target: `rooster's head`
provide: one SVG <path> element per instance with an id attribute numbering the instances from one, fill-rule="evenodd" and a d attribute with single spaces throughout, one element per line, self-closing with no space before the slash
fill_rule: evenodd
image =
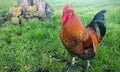
<path id="1" fill-rule="evenodd" d="M 70 17 L 71 19 L 72 14 L 71 10 L 72 12 L 72 4 L 69 4 L 65 6 L 63 10 L 62 17 L 62 24 L 64 25 L 67 21 Z"/>

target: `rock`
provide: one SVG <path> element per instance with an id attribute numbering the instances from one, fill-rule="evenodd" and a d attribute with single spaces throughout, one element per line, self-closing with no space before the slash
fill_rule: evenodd
<path id="1" fill-rule="evenodd" d="M 3 14 L 0 13 L 0 17 L 3 17 Z"/>
<path id="2" fill-rule="evenodd" d="M 19 23 L 19 18 L 17 17 L 11 17 L 11 21 L 15 23 L 17 26 Z"/>
<path id="3" fill-rule="evenodd" d="M 26 19 L 21 16 L 19 16 L 19 21 L 20 19 L 19 24 L 24 24 L 22 23 L 26 22 Z"/>
<path id="4" fill-rule="evenodd" d="M 13 17 L 17 17 L 20 16 L 21 12 L 22 14 L 22 9 L 21 8 L 17 6 L 13 6 L 12 11 L 12 15 Z"/>
<path id="5" fill-rule="evenodd" d="M 32 5 L 34 6 L 30 6 L 28 7 L 26 12 L 25 13 L 25 17 L 29 18 L 38 16 L 37 9 L 36 5 Z"/>
<path id="6" fill-rule="evenodd" d="M 0 26 L 3 26 L 1 25 L 5 22 L 4 18 L 4 15 L 2 14 L 0 14 Z"/>
<path id="7" fill-rule="evenodd" d="M 45 11 L 47 16 L 48 16 L 54 13 L 53 7 L 51 6 L 47 3 L 46 4 L 46 9 L 45 7 L 46 10 Z"/>
<path id="8" fill-rule="evenodd" d="M 9 9 L 9 10 L 4 16 L 5 20 L 11 20 L 11 17 L 19 17 L 17 16 L 21 15 L 22 11 L 20 7 L 16 6 L 13 6 L 13 7 Z"/>
<path id="9" fill-rule="evenodd" d="M 4 21 L 4 17 L 0 17 L 0 22 L 3 23 Z"/>
<path id="10" fill-rule="evenodd" d="M 37 9 L 36 5 L 32 5 L 34 6 L 28 6 L 27 11 L 29 12 L 33 12 L 37 11 Z"/>
<path id="11" fill-rule="evenodd" d="M 0 20 L 1 22 L 6 21 L 12 21 L 16 24 L 20 24 L 21 25 L 26 21 L 32 19 L 44 21 L 49 20 L 51 13 L 52 15 L 54 11 L 52 7 L 52 5 L 51 7 L 48 3 L 47 4 L 45 0 L 35 0 L 33 1 L 35 2 L 31 2 L 29 3 L 30 0 L 28 1 L 29 0 L 18 0 L 18 4 L 19 6 L 16 5 L 10 8 L 8 12 L 5 14 L 4 13 L 4 18 L 2 14 L 0 14 Z M 24 8 L 26 9 L 24 11 L 23 7 Z M 29 4 L 26 3 L 27 1 L 28 3 Z M 27 7 L 24 7 L 25 5 Z M 31 0 L 32 1 L 34 0 Z"/>
<path id="12" fill-rule="evenodd" d="M 1 27 L 4 22 L 5 22 L 3 17 L 0 17 L 0 25 Z"/>
<path id="13" fill-rule="evenodd" d="M 9 11 L 4 15 L 5 22 L 6 21 L 7 21 L 11 19 L 12 15 Z"/>

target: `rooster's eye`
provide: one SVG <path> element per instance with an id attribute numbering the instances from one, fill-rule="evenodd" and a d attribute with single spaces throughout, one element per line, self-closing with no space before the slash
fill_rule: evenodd
<path id="1" fill-rule="evenodd" d="M 70 14 L 72 12 L 70 10 L 66 13 Z"/>
<path id="2" fill-rule="evenodd" d="M 63 13 L 64 16 L 66 13 Z"/>

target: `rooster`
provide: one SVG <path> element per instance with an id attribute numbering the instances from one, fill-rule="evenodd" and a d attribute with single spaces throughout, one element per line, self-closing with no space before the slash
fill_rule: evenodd
<path id="1" fill-rule="evenodd" d="M 102 10 L 96 14 L 91 22 L 85 27 L 83 26 L 81 21 L 79 17 L 77 16 L 72 8 L 72 6 L 73 5 L 69 4 L 68 5 L 64 7 L 61 19 L 62 20 L 62 24 L 60 32 L 60 38 L 63 44 L 69 53 L 73 56 L 71 66 L 75 66 L 75 65 L 77 61 L 75 60 L 75 56 L 77 56 L 83 60 L 85 60 L 87 63 L 87 69 L 91 67 L 90 62 L 89 60 L 93 58 L 94 57 L 96 53 L 96 49 L 98 44 L 103 38 L 106 32 L 106 24 L 104 18 L 104 13 L 106 13 L 106 10 Z"/>

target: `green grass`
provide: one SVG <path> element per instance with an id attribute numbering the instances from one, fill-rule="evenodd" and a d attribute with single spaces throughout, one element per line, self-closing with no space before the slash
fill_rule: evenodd
<path id="1" fill-rule="evenodd" d="M 65 71 L 70 63 L 72 58 L 61 43 L 59 36 L 61 25 L 61 15 L 62 9 L 67 3 L 71 3 L 69 1 L 60 0 L 56 0 L 50 1 L 52 0 L 46 0 L 52 5 L 55 10 L 55 13 L 48 22 L 41 22 L 37 20 L 32 20 L 24 23 L 24 26 L 20 27 L 16 25 L 12 22 L 6 22 L 6 24 L 2 27 L 0 27 L 0 71 L 3 72 L 35 72 L 39 70 L 45 71 L 56 72 L 61 72 Z M 78 1 L 70 0 L 73 5 L 74 9 L 77 14 L 81 19 L 82 20 L 84 25 L 88 24 L 92 19 L 95 14 L 99 11 L 103 9 L 107 9 L 107 13 L 105 14 L 105 18 L 107 25 L 107 32 L 104 38 L 98 46 L 96 56 L 91 60 L 91 64 L 93 68 L 92 70 L 87 70 L 84 68 L 82 69 L 86 72 L 119 72 L 120 70 L 120 13 L 119 15 L 120 10 L 119 5 L 120 7 L 120 1 L 118 0 L 113 0 L 115 1 L 109 0 L 105 0 L 107 1 L 101 0 L 98 1 L 92 0 Z M 0 0 L 0 11 L 1 13 L 5 12 L 10 8 L 8 7 L 12 6 L 16 4 L 15 0 L 5 1 L 7 0 Z M 76 57 L 78 61 L 78 63 L 85 68 L 86 64 L 84 60 L 83 62 L 80 58 Z M 67 69 L 71 72 L 81 72 L 81 70 L 79 66 L 78 67 L 71 69 Z"/>
<path id="2" fill-rule="evenodd" d="M 10 7 L 14 5 L 18 5 L 17 4 L 16 0 L 9 0 L 11 1 L 4 0 L 0 0 L 0 14 L 2 12 L 3 13 L 9 10 Z"/>

